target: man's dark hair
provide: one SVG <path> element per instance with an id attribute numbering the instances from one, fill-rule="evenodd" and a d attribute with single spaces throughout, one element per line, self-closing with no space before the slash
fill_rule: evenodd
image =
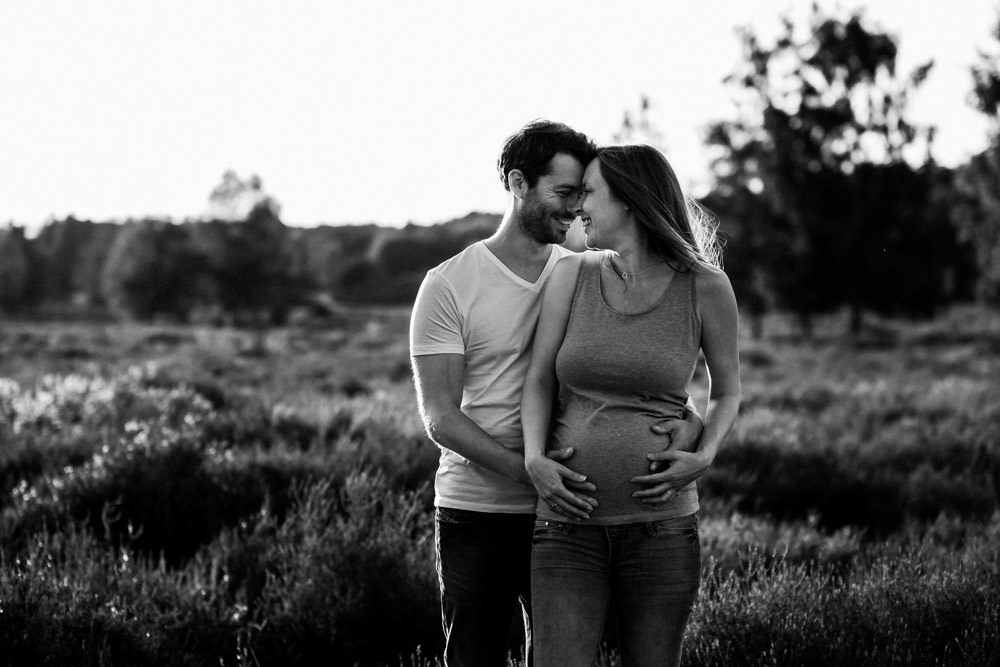
<path id="1" fill-rule="evenodd" d="M 547 173 L 550 161 L 558 153 L 566 153 L 576 158 L 583 166 L 587 165 L 596 153 L 596 144 L 585 135 L 564 124 L 540 119 L 529 122 L 517 132 L 507 138 L 497 163 L 497 168 L 505 189 L 509 190 L 507 177 L 511 170 L 517 169 L 522 172 L 529 187 L 534 187 L 540 177 Z"/>

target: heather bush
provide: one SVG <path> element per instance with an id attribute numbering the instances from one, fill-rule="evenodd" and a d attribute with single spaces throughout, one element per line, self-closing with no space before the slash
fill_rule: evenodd
<path id="1" fill-rule="evenodd" d="M 185 572 L 177 573 L 134 557 L 127 549 L 110 549 L 99 543 L 90 532 L 71 526 L 57 533 L 40 533 L 16 559 L 4 562 L 0 574 L 0 601 L 4 619 L 0 626 L 0 651 L 7 665 L 195 665 L 199 666 L 218 665 L 220 656 L 234 654 L 240 626 L 230 619 L 209 563 L 192 563 Z"/>
<path id="2" fill-rule="evenodd" d="M 258 623 L 267 622 L 267 630 L 259 633 L 253 650 L 263 664 L 308 665 L 320 654 L 328 664 L 393 664 L 421 644 L 427 652 L 439 650 L 440 640 L 436 577 L 433 564 L 432 522 L 417 495 L 393 493 L 381 476 L 364 473 L 351 476 L 339 491 L 328 484 L 317 485 L 304 494 L 299 505 L 274 532 L 258 559 L 268 574 L 253 616 Z"/>
<path id="3" fill-rule="evenodd" d="M 81 521 L 96 536 L 115 546 L 127 544 L 136 552 L 155 558 L 162 557 L 172 566 L 182 563 L 224 529 L 259 511 L 266 503 L 281 516 L 288 505 L 293 485 L 330 474 L 331 461 L 277 453 L 236 456 L 210 448 L 183 437 L 167 438 L 141 431 L 115 448 L 105 447 L 86 464 L 14 489 L 14 503 L 3 512 L 0 531 L 7 552 L 15 552 L 40 531 L 55 531 Z"/>
<path id="4" fill-rule="evenodd" d="M 718 577 L 734 571 L 745 571 L 750 563 L 769 564 L 779 562 L 791 565 L 819 566 L 833 572 L 845 573 L 855 566 L 865 547 L 861 532 L 850 527 L 844 527 L 832 533 L 824 532 L 818 525 L 818 516 L 814 515 L 802 522 L 776 522 L 736 512 L 723 515 L 710 514 L 701 518 L 699 531 L 704 571 Z"/>
<path id="5" fill-rule="evenodd" d="M 17 486 L 26 487 L 44 475 L 72 474 L 72 469 L 87 462 L 100 451 L 106 452 L 130 430 L 179 437 L 196 437 L 212 407 L 195 392 L 183 385 L 168 388 L 149 386 L 146 381 L 146 369 L 134 367 L 120 377 L 110 381 L 99 377 L 45 375 L 35 387 L 23 388 L 8 379 L 0 389 L 0 434 L 3 444 L 0 454 L 0 509 L 7 505 L 10 492 Z"/>
<path id="6" fill-rule="evenodd" d="M 312 664 L 323 655 L 323 664 L 398 665 L 398 658 L 421 647 L 433 653 L 440 648 L 431 518 L 415 495 L 392 492 L 380 476 L 361 473 L 350 476 L 340 488 L 328 481 L 300 486 L 283 521 L 265 509 L 236 526 L 225 530 L 180 568 L 170 568 L 162 561 L 144 558 L 130 546 L 109 549 L 88 530 L 69 525 L 58 532 L 40 532 L 0 569 L 0 652 L 14 665 L 110 664 L 133 665 Z"/>
<path id="7" fill-rule="evenodd" d="M 220 665 L 307 664 L 317 654 L 334 664 L 437 664 L 441 638 L 432 551 L 431 478 L 439 452 L 422 432 L 409 375 L 402 314 L 367 316 L 338 330 L 273 330 L 258 356 L 244 356 L 253 333 L 231 329 L 60 327 L 1 332 L 0 397 L 0 654 L 8 664 Z M 850 343 L 772 338 L 744 347 L 744 407 L 738 425 L 701 486 L 704 585 L 686 645 L 685 664 L 991 664 L 998 653 L 998 491 L 1000 483 L 999 319 L 990 323 L 946 322 Z M 599 663 L 618 664 L 613 649 Z"/>
<path id="8" fill-rule="evenodd" d="M 825 570 L 781 562 L 752 561 L 744 568 L 709 578 L 695 608 L 685 644 L 685 665 L 953 665 L 994 664 L 1000 644 L 1000 524 L 996 519 L 983 534 L 962 548 L 888 544 L 871 557 L 865 567 L 858 567 L 842 577 Z"/>

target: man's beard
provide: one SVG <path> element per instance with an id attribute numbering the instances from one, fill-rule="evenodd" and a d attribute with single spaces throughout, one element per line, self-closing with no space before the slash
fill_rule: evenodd
<path id="1" fill-rule="evenodd" d="M 552 218 L 555 212 L 548 210 L 544 203 L 537 201 L 525 204 L 520 220 L 520 227 L 530 237 L 540 243 L 549 244 L 557 244 L 565 241 L 566 232 L 553 225 Z"/>

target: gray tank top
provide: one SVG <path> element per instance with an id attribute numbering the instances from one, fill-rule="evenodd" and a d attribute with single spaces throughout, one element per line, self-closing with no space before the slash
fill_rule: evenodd
<path id="1" fill-rule="evenodd" d="M 660 300 L 647 311 L 634 314 L 619 313 L 606 302 L 601 287 L 601 261 L 609 261 L 607 252 L 587 252 L 578 275 L 564 340 L 557 354 L 555 369 L 559 384 L 558 402 L 554 411 L 553 448 L 575 447 L 569 467 L 588 476 L 599 488 L 595 495 L 600 505 L 585 524 L 609 525 L 660 520 L 692 514 L 699 509 L 696 485 L 691 483 L 656 510 L 638 503 L 630 494 L 642 487 L 630 482 L 631 477 L 648 473 L 647 452 L 665 449 L 668 440 L 649 431 L 652 424 L 665 418 L 681 416 L 688 398 L 686 388 L 693 374 L 700 347 L 701 325 L 695 304 L 695 270 L 676 273 Z M 565 520 L 540 502 L 537 508 L 538 517 L 551 520 Z"/>

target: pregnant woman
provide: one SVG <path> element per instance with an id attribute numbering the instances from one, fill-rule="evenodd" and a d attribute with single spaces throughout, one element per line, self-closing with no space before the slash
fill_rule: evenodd
<path id="1" fill-rule="evenodd" d="M 691 213 L 672 169 L 660 152 L 648 146 L 604 147 L 586 169 L 579 209 L 589 249 L 601 249 L 560 259 L 546 288 L 521 403 L 526 469 L 539 494 L 532 557 L 532 604 L 536 667 L 592 664 L 610 607 L 616 609 L 623 666 L 674 665 L 679 661 L 683 632 L 699 588 L 700 556 L 697 529 L 698 494 L 694 481 L 709 467 L 737 417 L 740 399 L 737 307 L 731 284 L 719 267 L 713 230 Z M 699 352 L 704 354 L 711 382 L 704 430 L 696 452 L 664 450 L 649 425 L 683 413 Z M 563 482 L 573 472 L 544 455 L 547 448 L 574 447 L 573 469 L 595 483 L 598 491 L 584 499 L 568 490 Z"/>

